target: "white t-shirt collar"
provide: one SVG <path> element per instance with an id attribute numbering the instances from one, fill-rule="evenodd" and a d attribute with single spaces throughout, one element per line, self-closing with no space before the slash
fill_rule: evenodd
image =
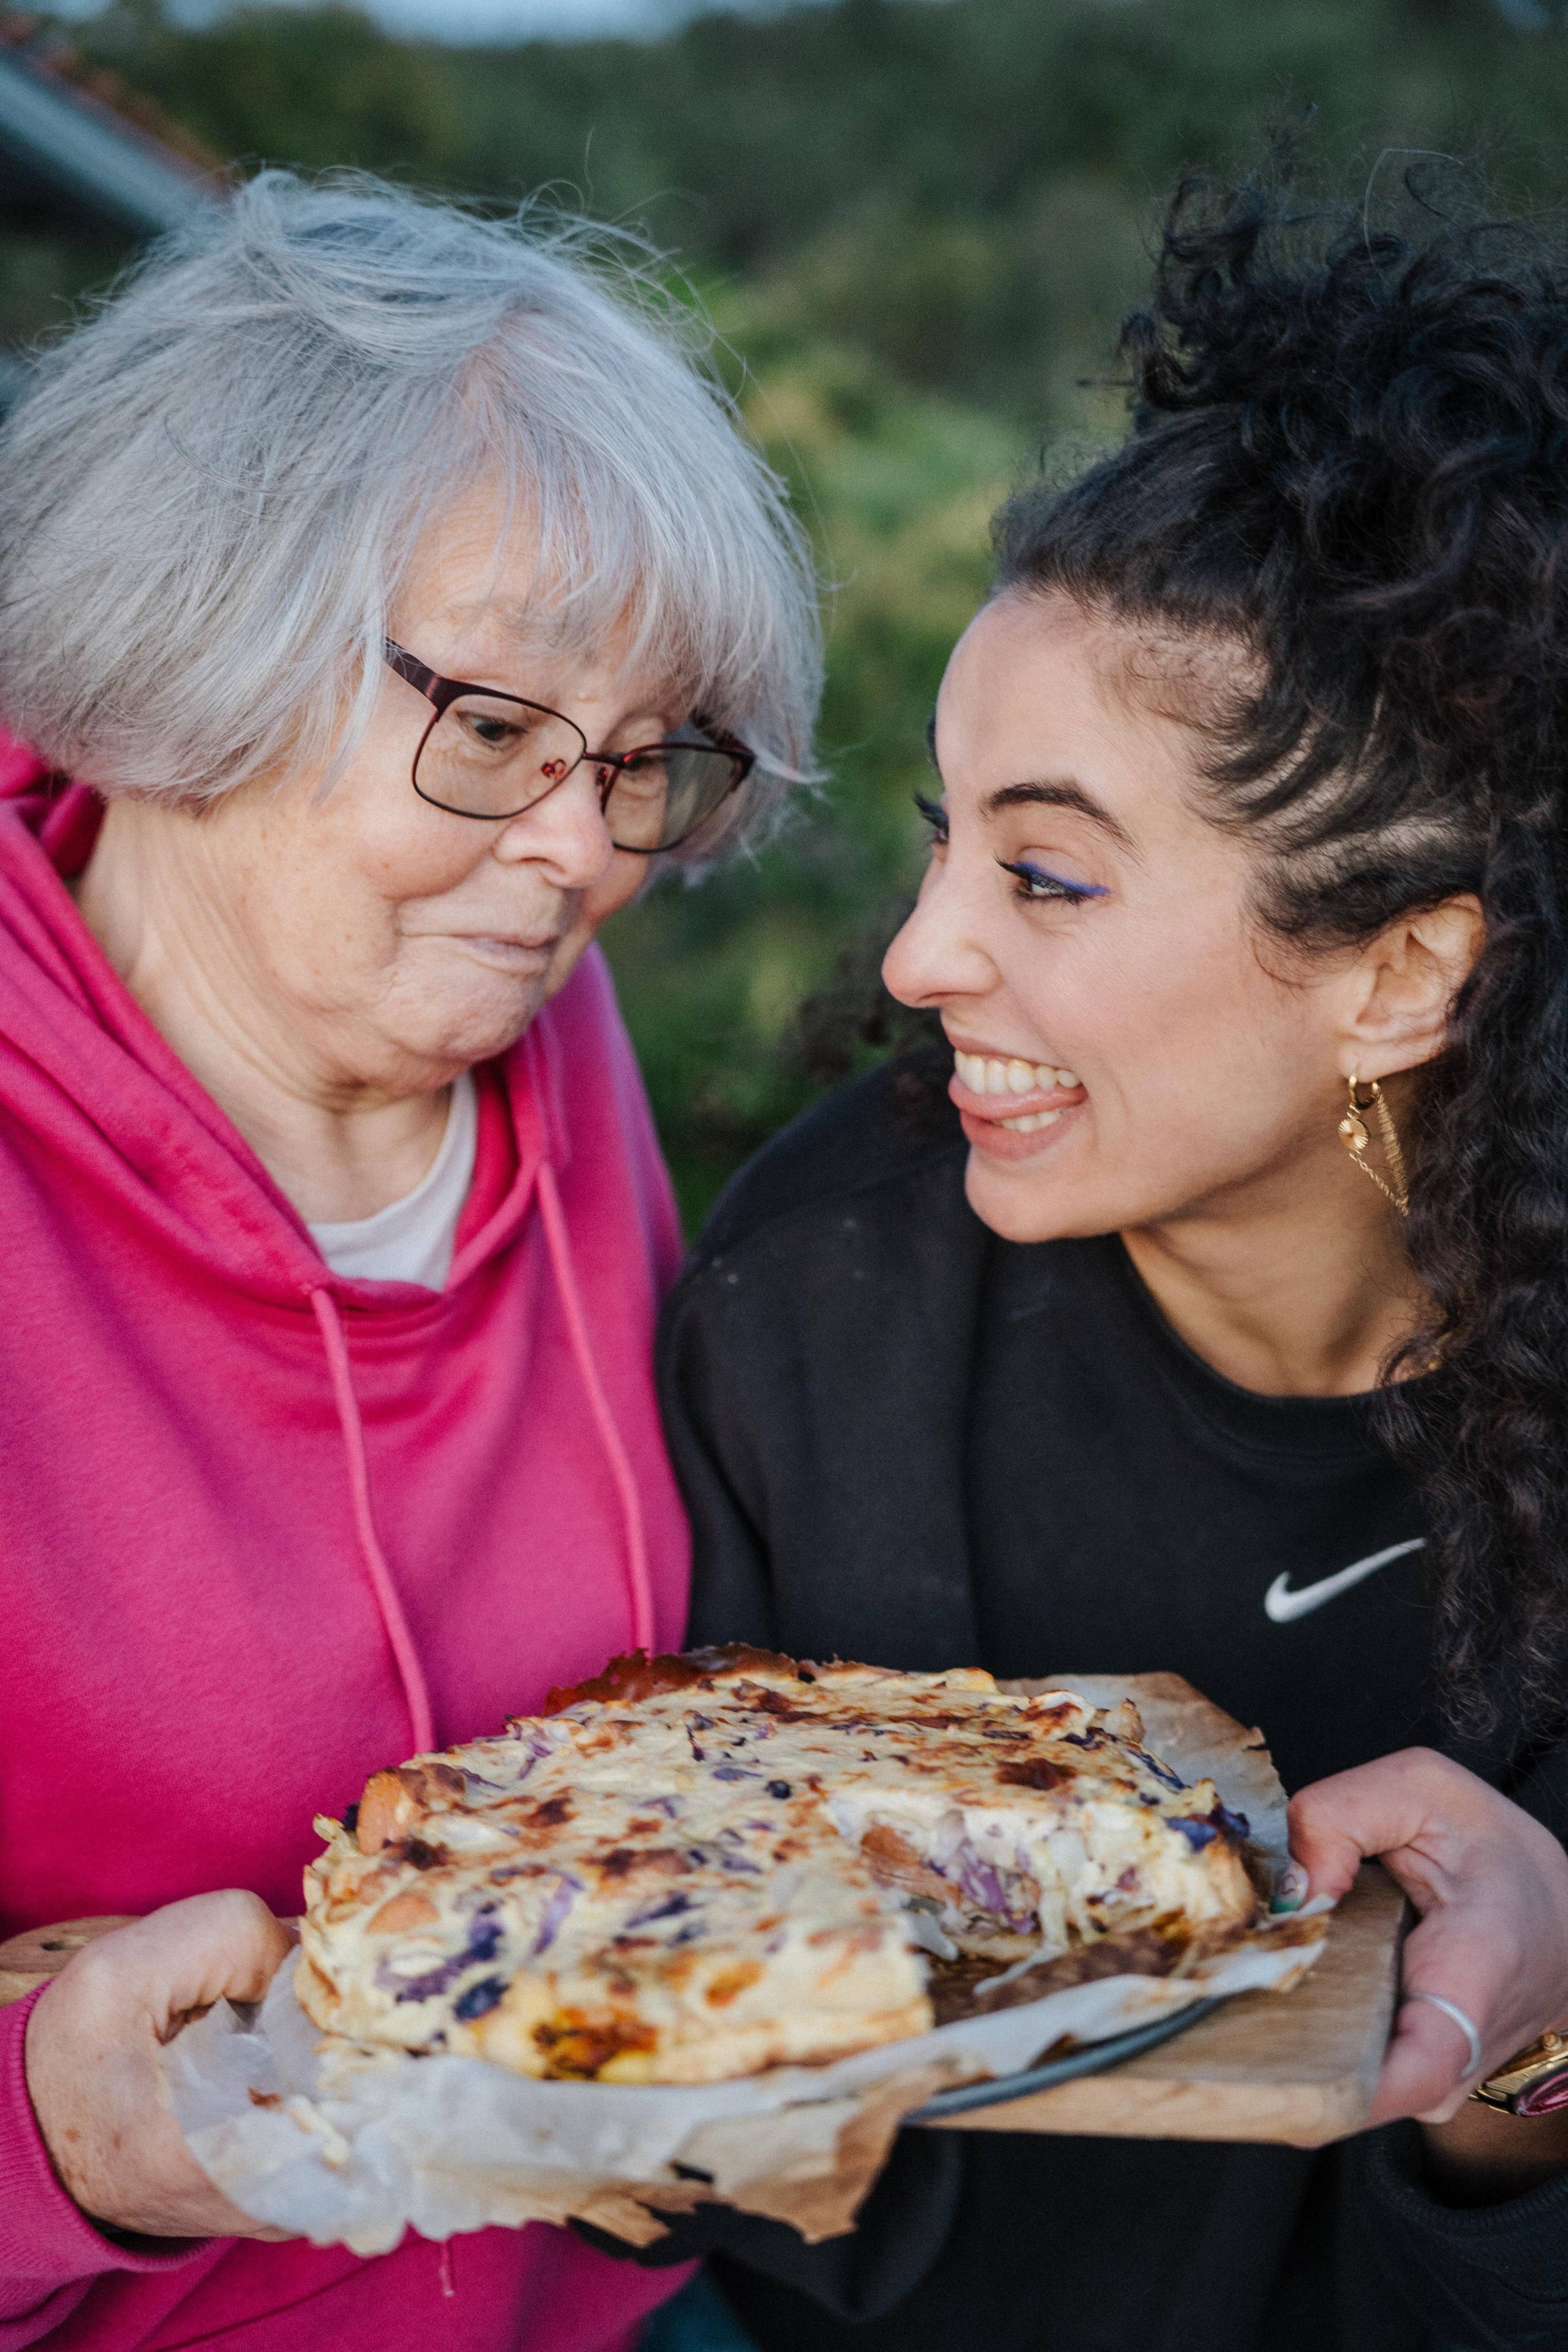
<path id="1" fill-rule="evenodd" d="M 366 1219 L 310 1224 L 308 1228 L 323 1259 L 334 1273 L 350 1279 L 413 1283 L 437 1291 L 444 1287 L 450 1271 L 458 1223 L 473 1181 L 477 1146 L 477 1097 L 474 1076 L 465 1070 L 453 1083 L 445 1130 L 434 1161 L 418 1185 L 407 1195 Z"/>

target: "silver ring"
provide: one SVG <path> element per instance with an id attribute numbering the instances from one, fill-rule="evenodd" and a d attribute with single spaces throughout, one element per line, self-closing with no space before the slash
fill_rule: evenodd
<path id="1" fill-rule="evenodd" d="M 1407 1994 L 1406 1999 L 1424 2001 L 1437 2007 L 1456 2024 L 1466 2036 L 1469 2046 L 1469 2062 L 1465 2071 L 1465 2077 L 1480 2071 L 1483 2063 L 1482 2044 L 1477 2029 L 1470 2018 L 1458 2006 L 1444 1997 L 1431 1992 L 1419 1991 Z"/>

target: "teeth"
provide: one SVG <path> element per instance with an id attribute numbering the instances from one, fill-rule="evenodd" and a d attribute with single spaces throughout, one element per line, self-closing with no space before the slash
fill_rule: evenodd
<path id="1" fill-rule="evenodd" d="M 1043 1064 L 1030 1064 L 1019 1057 L 1005 1059 L 957 1052 L 955 1056 L 956 1074 L 961 1083 L 974 1094 L 1022 1096 L 1038 1091 L 1076 1090 L 1082 1083 L 1073 1072 Z"/>
<path id="2" fill-rule="evenodd" d="M 996 1124 L 1009 1130 L 1022 1133 L 1031 1133 L 1046 1128 L 1056 1121 L 1062 1115 L 1061 1109 L 1052 1109 L 1012 1118 L 998 1120 Z"/>

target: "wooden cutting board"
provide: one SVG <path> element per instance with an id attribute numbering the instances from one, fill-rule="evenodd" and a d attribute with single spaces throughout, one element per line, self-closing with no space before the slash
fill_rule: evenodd
<path id="1" fill-rule="evenodd" d="M 0 2006 L 20 2000 L 63 1969 L 77 1950 L 99 1936 L 131 1923 L 129 1916 L 118 1916 L 80 1919 L 38 1927 L 0 1944 Z"/>
<path id="2" fill-rule="evenodd" d="M 1288 2143 L 1311 2147 L 1351 2135 L 1364 2126 L 1390 2031 L 1396 1995 L 1405 1897 L 1376 1864 L 1368 1864 L 1334 1915 L 1322 1957 L 1291 1993 L 1246 1992 L 1173 2040 L 1110 2071 L 1012 2101 L 953 2116 L 931 2127 L 1116 2137 Z"/>

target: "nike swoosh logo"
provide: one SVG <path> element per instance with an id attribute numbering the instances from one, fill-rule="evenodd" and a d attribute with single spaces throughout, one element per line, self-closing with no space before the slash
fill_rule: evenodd
<path id="1" fill-rule="evenodd" d="M 1312 1584 L 1292 1591 L 1288 1574 L 1279 1575 L 1268 1590 L 1263 1603 L 1267 1616 L 1275 1623 L 1287 1623 L 1313 1611 L 1349 1590 L 1388 1563 L 1425 1547 L 1424 1538 L 1401 1542 L 1367 1557 Z"/>

